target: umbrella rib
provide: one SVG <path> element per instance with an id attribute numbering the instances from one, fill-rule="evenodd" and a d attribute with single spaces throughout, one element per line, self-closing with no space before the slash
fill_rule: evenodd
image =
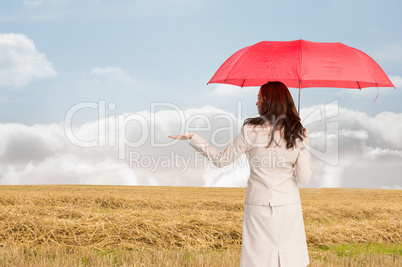
<path id="1" fill-rule="evenodd" d="M 361 56 L 359 52 L 364 53 L 362 54 L 366 54 L 364 52 L 359 50 L 355 48 L 353 48 L 353 52 L 358 56 L 363 63 L 365 63 L 365 61 L 362 56 Z M 369 73 L 372 78 L 372 79 L 377 85 L 377 81 L 375 77 L 374 77 L 372 72 L 367 68 L 366 64 L 362 64 L 362 65 L 367 72 Z M 359 82 L 358 85 L 360 90 L 361 89 L 360 86 Z M 371 87 L 369 86 L 364 86 L 367 87 Z M 375 63 L 378 65 L 376 62 Z"/>
<path id="2" fill-rule="evenodd" d="M 302 67 L 302 59 L 303 55 L 302 57 L 303 51 L 302 47 L 303 43 L 303 40 L 300 40 L 300 69 L 298 71 L 299 84 L 299 88 L 298 105 L 298 114 L 300 117 L 301 96 L 301 81 L 302 83 L 301 78 L 301 74 L 300 74 Z"/>
<path id="3" fill-rule="evenodd" d="M 253 45 L 247 47 L 250 47 L 250 48 L 245 51 L 244 53 L 239 56 L 233 64 L 233 65 L 226 75 L 226 79 L 228 77 L 229 77 L 230 72 L 235 69 L 235 67 L 239 62 L 245 55 L 246 54 L 250 53 L 251 47 L 256 47 L 254 46 L 260 43 L 262 42 L 260 42 Z M 226 81 L 226 80 L 225 78 L 225 83 Z M 245 49 L 244 47 L 243 49 Z M 243 83 L 244 85 L 244 82 Z"/>
<path id="4" fill-rule="evenodd" d="M 376 81 L 377 91 L 377 95 L 373 102 L 375 102 L 377 99 L 379 95 L 379 89 L 378 84 Z"/>
<path id="5" fill-rule="evenodd" d="M 300 42 L 300 69 L 298 71 L 299 84 L 299 88 L 301 88 L 301 72 L 303 64 L 303 41 L 305 40 L 301 39 Z M 299 104 L 300 106 L 300 103 Z"/>

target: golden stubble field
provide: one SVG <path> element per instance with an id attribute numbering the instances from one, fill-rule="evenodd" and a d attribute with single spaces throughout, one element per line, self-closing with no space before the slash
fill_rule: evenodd
<path id="1" fill-rule="evenodd" d="M 154 187 L 132 186 L 108 186 L 62 185 L 58 186 L 0 186 L 0 265 L 5 266 L 238 266 L 240 257 L 242 225 L 245 188 Z M 311 266 L 402 266 L 401 224 L 402 216 L 402 190 L 332 189 L 300 189 Z"/>

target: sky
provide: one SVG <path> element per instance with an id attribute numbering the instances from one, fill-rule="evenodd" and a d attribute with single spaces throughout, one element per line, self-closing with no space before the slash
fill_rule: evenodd
<path id="1" fill-rule="evenodd" d="M 285 41 L 302 39 L 319 42 L 340 42 L 366 52 L 379 64 L 394 84 L 395 88 L 368 88 L 361 90 L 330 88 L 304 88 L 301 95 L 301 119 L 309 130 L 314 174 L 307 187 L 346 187 L 402 189 L 402 140 L 399 134 L 402 130 L 402 42 L 400 9 L 402 4 L 398 1 L 223 1 L 192 0 L 140 1 L 116 0 L 13 0 L 0 3 L 0 184 L 117 184 L 140 185 L 227 186 L 246 186 L 248 175 L 247 163 L 240 160 L 231 166 L 219 169 L 208 164 L 184 141 L 174 143 L 166 137 L 189 129 L 198 133 L 221 150 L 235 138 L 245 118 L 257 115 L 256 103 L 258 89 L 207 83 L 222 63 L 237 50 L 261 41 Z M 298 90 L 290 88 L 297 106 Z"/>

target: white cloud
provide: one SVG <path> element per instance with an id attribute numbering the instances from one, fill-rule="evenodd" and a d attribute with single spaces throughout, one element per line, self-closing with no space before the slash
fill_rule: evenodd
<path id="1" fill-rule="evenodd" d="M 19 170 L 9 165 L 7 169 L 0 171 L 1 179 L 1 184 L 84 184 L 107 185 L 111 184 L 132 185 L 138 184 L 135 174 L 126 164 L 113 162 L 109 160 L 105 160 L 95 164 L 79 161 L 75 155 L 63 154 L 65 155 L 56 155 L 46 158 L 37 165 L 30 161 L 25 168 Z"/>
<path id="2" fill-rule="evenodd" d="M 309 133 L 316 133 L 326 127 L 324 121 L 327 119 L 335 118 L 335 120 L 339 121 L 339 133 L 347 137 L 355 137 L 358 135 L 367 141 L 369 145 L 376 146 L 379 144 L 386 148 L 393 148 L 402 149 L 402 139 L 399 137 L 402 130 L 402 113 L 386 112 L 382 112 L 373 117 L 363 112 L 330 105 L 326 105 L 326 110 L 320 106 L 314 106 L 301 109 L 301 117 L 305 118 L 303 122 L 309 129 Z M 313 116 L 313 120 L 309 118 Z M 333 116 L 338 113 L 338 116 Z M 314 125 L 313 122 L 317 122 Z M 314 131 L 310 131 L 311 128 Z"/>
<path id="3" fill-rule="evenodd" d="M 364 130 L 357 130 L 359 131 L 347 129 L 342 129 L 341 131 L 340 129 L 339 135 L 341 138 L 358 139 L 365 141 L 366 140 L 369 138 L 368 132 Z"/>
<path id="4" fill-rule="evenodd" d="M 383 112 L 375 116 L 370 116 L 366 113 L 338 107 L 339 116 L 326 116 L 325 112 L 321 111 L 322 119 L 319 115 L 315 124 L 311 122 L 308 126 L 310 135 L 310 144 L 315 148 L 319 147 L 323 150 L 331 144 L 331 140 L 326 133 L 326 128 L 329 123 L 338 122 L 338 157 L 339 161 L 336 166 L 331 166 L 320 160 L 315 160 L 313 168 L 314 170 L 313 183 L 321 187 L 339 187 L 347 186 L 352 187 L 379 188 L 383 185 L 379 181 L 387 179 L 393 186 L 400 183 L 399 174 L 402 170 L 401 160 L 402 142 L 398 136 L 402 128 L 402 113 Z M 318 106 L 302 109 L 302 115 L 321 113 L 315 111 L 320 110 Z"/>
<path id="5" fill-rule="evenodd" d="M 24 0 L 23 3 L 24 7 L 29 7 L 29 8 L 33 7 L 37 7 L 42 5 L 45 3 L 41 0 Z"/>
<path id="6" fill-rule="evenodd" d="M 23 6 L 29 8 L 42 6 L 46 4 L 59 4 L 71 2 L 75 1 L 73 0 L 24 0 L 23 2 Z M 92 2 L 91 0 L 90 2 Z"/>
<path id="7" fill-rule="evenodd" d="M 389 189 L 398 190 L 402 190 L 402 186 L 395 185 L 394 187 L 386 186 L 382 186 L 381 189 Z"/>
<path id="8" fill-rule="evenodd" d="M 54 76 L 58 73 L 53 68 L 52 63 L 48 61 L 45 54 L 39 52 L 35 46 L 34 42 L 25 35 L 12 33 L 10 34 L 0 34 L 0 86 L 22 87 L 37 79 L 45 78 Z"/>
<path id="9" fill-rule="evenodd" d="M 106 79 L 107 81 L 111 81 L 113 82 L 115 81 L 128 84 L 133 84 L 134 82 L 126 72 L 124 71 L 119 67 L 114 67 L 109 66 L 105 67 L 96 67 L 92 69 L 89 73 L 92 77 L 93 76 Z"/>
<path id="10" fill-rule="evenodd" d="M 204 186 L 209 187 L 247 187 L 247 179 L 250 174 L 249 165 L 245 156 L 243 155 L 240 159 L 231 165 L 230 166 L 226 166 L 222 168 L 217 168 L 211 165 L 207 165 L 203 173 L 201 178 L 204 182 Z"/>
<path id="11" fill-rule="evenodd" d="M 394 149 L 390 149 L 388 148 L 384 149 L 377 147 L 375 148 L 371 147 L 366 147 L 368 148 L 364 151 L 363 157 L 369 159 L 374 160 L 383 157 L 388 156 L 392 156 L 401 157 L 402 159 L 402 151 L 401 151 Z"/>
<path id="12" fill-rule="evenodd" d="M 258 91 L 257 89 L 253 90 L 252 88 L 242 88 L 238 86 L 223 84 L 217 84 L 213 89 L 213 90 L 207 93 L 207 96 L 211 97 L 224 98 L 232 97 L 233 98 L 243 98 L 246 96 L 251 96 L 249 95 L 255 96 L 256 100 L 257 99 Z"/>

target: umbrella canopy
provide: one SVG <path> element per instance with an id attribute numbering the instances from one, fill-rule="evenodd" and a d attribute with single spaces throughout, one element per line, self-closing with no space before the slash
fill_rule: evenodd
<path id="1" fill-rule="evenodd" d="M 381 68 L 373 59 L 363 52 L 355 48 L 347 46 L 341 43 L 334 43 L 314 42 L 302 40 L 296 40 L 294 41 L 263 41 L 253 45 L 244 48 L 236 52 L 223 63 L 208 83 L 219 83 L 236 85 L 241 87 L 252 86 L 260 86 L 269 81 L 280 81 L 289 87 L 297 88 L 316 87 L 329 87 L 359 89 L 367 87 L 395 87 Z M 300 107 L 300 89 L 299 91 L 299 109 Z"/>

